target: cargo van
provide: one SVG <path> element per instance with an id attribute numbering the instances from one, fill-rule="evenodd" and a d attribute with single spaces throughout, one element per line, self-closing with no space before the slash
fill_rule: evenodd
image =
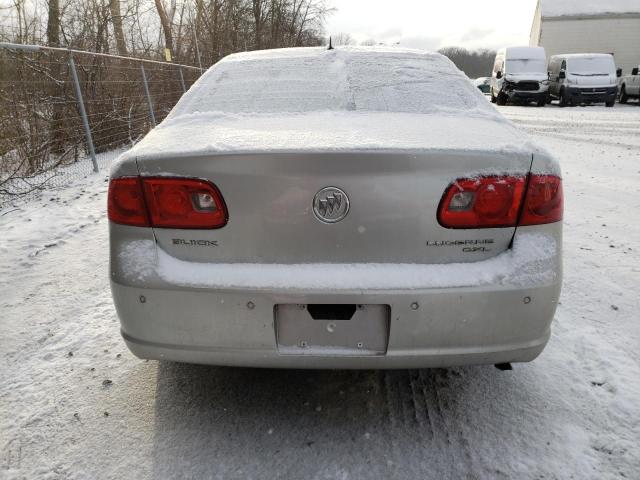
<path id="1" fill-rule="evenodd" d="M 618 75 L 613 56 L 609 54 L 566 54 L 551 56 L 548 67 L 550 83 L 549 87 L 550 99 L 558 99 L 560 106 L 567 106 L 584 104 L 605 103 L 607 107 L 613 107 L 618 93 Z"/>
<path id="2" fill-rule="evenodd" d="M 527 103 L 535 102 L 539 106 L 543 106 L 547 103 L 548 95 L 548 79 L 546 54 L 543 47 L 509 47 L 498 50 L 495 60 L 490 87 L 491 101 L 500 105 L 505 105 L 508 101 Z"/>

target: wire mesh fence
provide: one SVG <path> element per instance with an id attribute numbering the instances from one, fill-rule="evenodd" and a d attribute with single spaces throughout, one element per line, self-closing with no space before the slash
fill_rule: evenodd
<path id="1" fill-rule="evenodd" d="M 198 67 L 64 49 L 0 43 L 0 207 L 36 195 L 40 190 L 67 185 L 71 180 L 108 168 L 109 162 L 122 151 L 135 143 L 166 116 L 182 95 L 202 73 Z"/>

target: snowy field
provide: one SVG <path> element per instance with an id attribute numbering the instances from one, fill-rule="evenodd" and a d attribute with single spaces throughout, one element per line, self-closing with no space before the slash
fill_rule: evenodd
<path id="1" fill-rule="evenodd" d="M 549 347 L 535 363 L 515 365 L 510 373 L 487 367 L 413 371 L 273 371 L 182 365 L 137 360 L 127 351 L 121 337 L 108 286 L 106 199 L 107 181 L 104 173 L 76 186 L 44 195 L 41 199 L 0 212 L 0 478 L 90 479 L 255 478 L 359 479 L 364 478 L 449 479 L 640 479 L 640 105 L 613 108 L 502 107 L 501 111 L 557 155 L 565 172 L 565 284 Z"/>

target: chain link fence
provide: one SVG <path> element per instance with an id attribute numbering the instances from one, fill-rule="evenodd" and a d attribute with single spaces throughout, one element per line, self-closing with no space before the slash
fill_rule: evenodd
<path id="1" fill-rule="evenodd" d="M 40 191 L 69 184 L 72 180 L 85 177 L 93 172 L 104 171 L 118 154 L 135 143 L 166 116 L 182 95 L 202 73 L 200 68 L 184 65 L 57 48 L 0 43 L 0 208 L 37 195 Z"/>

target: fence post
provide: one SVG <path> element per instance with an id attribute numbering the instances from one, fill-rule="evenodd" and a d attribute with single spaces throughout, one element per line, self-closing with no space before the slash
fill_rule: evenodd
<path id="1" fill-rule="evenodd" d="M 144 65 L 141 62 L 141 66 L 140 64 L 145 93 L 147 100 L 149 109 L 151 121 L 154 128 L 156 125 L 156 121 L 151 97 L 149 91 Z"/>
<path id="2" fill-rule="evenodd" d="M 69 62 L 76 96 L 85 132 L 85 136 L 87 145 L 93 166 L 93 171 L 97 173 L 98 171 L 98 166 L 91 132 L 84 104 L 80 85 L 77 74 L 75 62 L 71 53 L 69 55 Z"/>
<path id="3" fill-rule="evenodd" d="M 197 57 L 200 70 L 201 75 L 203 71 L 201 57 L 199 48 L 198 44 L 197 33 L 194 29 L 195 48 L 196 48 Z"/>
<path id="4" fill-rule="evenodd" d="M 186 89 L 184 80 L 183 73 L 181 67 L 178 67 L 179 74 L 180 78 L 181 85 L 183 90 L 183 93 L 186 93 Z"/>

